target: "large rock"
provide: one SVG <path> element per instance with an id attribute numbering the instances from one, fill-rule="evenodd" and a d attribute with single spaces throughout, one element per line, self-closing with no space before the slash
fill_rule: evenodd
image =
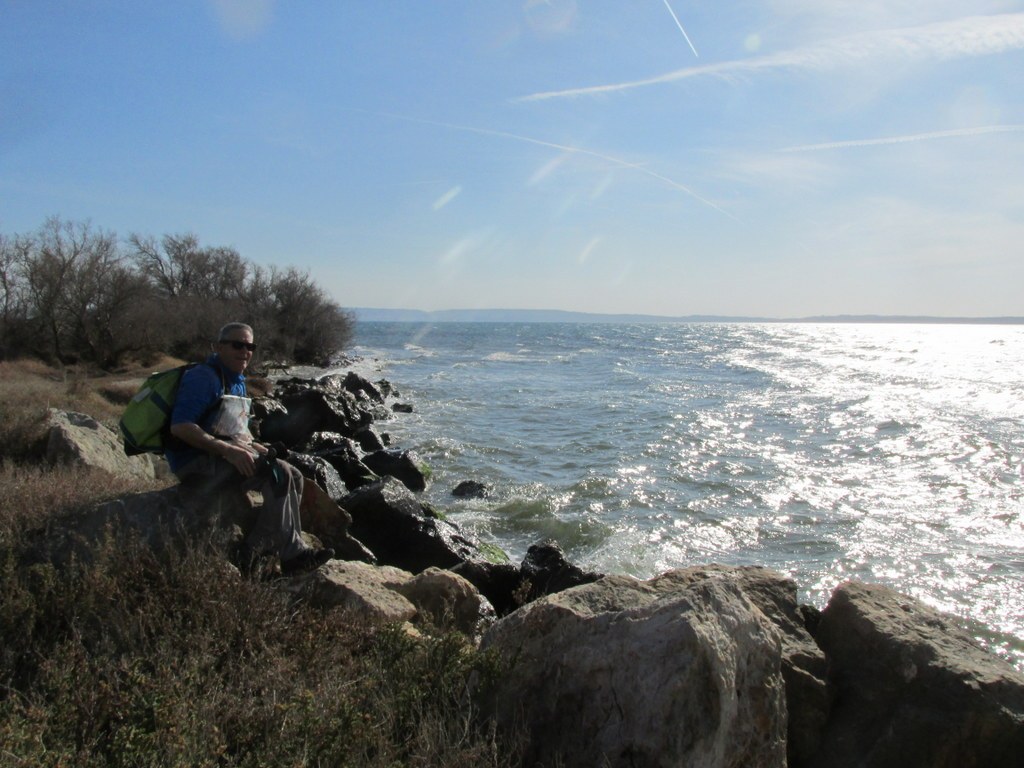
<path id="1" fill-rule="evenodd" d="M 467 560 L 485 559 L 478 545 L 453 524 L 439 517 L 430 507 L 419 502 L 406 487 L 396 479 L 388 477 L 351 493 L 339 501 L 352 518 L 351 533 L 374 552 L 380 563 L 394 566 L 416 573 L 432 566 L 447 569 Z"/>
<path id="2" fill-rule="evenodd" d="M 452 627 L 471 637 L 477 635 L 481 629 L 492 624 L 496 617 L 494 609 L 486 598 L 467 580 L 452 572 L 435 568 L 429 568 L 396 588 L 399 592 L 409 599 L 417 608 L 417 618 L 424 623 L 441 628 Z"/>
<path id="3" fill-rule="evenodd" d="M 380 478 L 362 462 L 355 442 L 336 433 L 327 433 L 319 432 L 312 435 L 304 448 L 307 452 L 317 455 L 331 464 L 338 473 L 348 491 L 354 490 L 376 481 Z"/>
<path id="4" fill-rule="evenodd" d="M 232 550 L 241 543 L 244 531 L 253 524 L 256 514 L 251 497 L 242 491 L 200 496 L 181 486 L 175 486 L 164 490 L 135 494 L 96 505 L 83 511 L 62 516 L 41 533 L 33 548 L 33 557 L 64 565 L 74 558 L 83 561 L 91 560 L 98 546 L 109 536 L 119 537 L 130 536 L 157 550 L 181 544 L 200 535 L 218 543 L 227 550 Z"/>
<path id="5" fill-rule="evenodd" d="M 268 442 L 281 442 L 290 447 L 302 444 L 316 432 L 325 431 L 337 432 L 347 437 L 352 437 L 372 423 L 373 415 L 360 408 L 353 395 L 342 389 L 318 387 L 313 389 L 302 388 L 297 384 L 278 398 L 287 411 L 269 413 L 261 420 L 260 431 L 261 438 Z"/>
<path id="6" fill-rule="evenodd" d="M 347 494 L 348 489 L 343 479 L 335 467 L 325 459 L 321 457 L 290 451 L 287 455 L 287 462 L 296 467 L 306 479 L 317 483 L 330 497 L 336 501 Z"/>
<path id="7" fill-rule="evenodd" d="M 782 673 L 785 684 L 788 716 L 787 735 L 788 768 L 798 768 L 809 765 L 817 753 L 830 711 L 830 696 L 827 684 L 827 663 L 824 652 L 819 648 L 807 627 L 805 617 L 809 607 L 798 604 L 796 582 L 776 571 L 761 567 L 744 567 L 736 568 L 714 565 L 707 565 L 672 571 L 650 582 L 654 588 L 675 590 L 680 586 L 719 575 L 732 579 L 750 601 L 779 629 L 782 642 Z"/>
<path id="8" fill-rule="evenodd" d="M 397 588 L 411 579 L 413 575 L 398 568 L 373 566 L 365 563 L 332 560 L 313 572 L 287 580 L 282 588 L 313 606 L 321 608 L 341 608 L 354 620 L 372 623 L 386 623 L 412 621 L 417 612 L 414 604 L 401 594 Z"/>
<path id="9" fill-rule="evenodd" d="M 399 451 L 379 450 L 367 455 L 362 458 L 362 463 L 374 473 L 379 476 L 386 476 L 398 478 L 408 489 L 417 492 L 425 490 L 427 484 L 425 475 L 421 467 L 422 463 L 412 451 Z"/>
<path id="10" fill-rule="evenodd" d="M 1024 677 L 1005 662 L 981 649 L 956 623 L 917 601 L 881 586 L 847 582 L 837 587 L 822 615 L 816 638 L 829 659 L 829 678 L 837 693 L 831 717 L 815 765 L 830 768 L 862 766 L 870 768 L 993 768 L 1019 766 L 1024 762 Z"/>
<path id="11" fill-rule="evenodd" d="M 361 395 L 377 403 L 383 403 L 385 398 L 380 389 L 363 377 L 353 371 L 349 371 L 346 376 L 342 385 L 348 391 L 354 395 L 359 396 Z"/>
<path id="12" fill-rule="evenodd" d="M 100 469 L 114 475 L 152 479 L 156 476 L 153 459 L 148 455 L 126 457 L 121 441 L 116 434 L 86 414 L 49 409 L 46 452 L 46 459 L 52 463 L 72 463 Z"/>
<path id="13" fill-rule="evenodd" d="M 529 740 L 524 765 L 541 759 L 567 766 L 785 766 L 786 703 L 780 663 L 781 633 L 744 594 L 738 580 L 723 572 L 678 580 L 664 577 L 646 582 L 616 575 L 539 599 L 499 621 L 485 634 L 482 646 L 516 659 L 515 667 L 499 682 L 494 705 L 499 724 L 509 729 L 524 728 Z"/>
<path id="14" fill-rule="evenodd" d="M 349 534 L 351 518 L 317 483 L 307 480 L 303 485 L 300 509 L 301 523 L 303 531 L 313 535 L 325 546 L 333 548 L 339 559 L 376 563 L 376 557 L 363 544 Z"/>
<path id="15" fill-rule="evenodd" d="M 542 595 L 555 593 L 576 586 L 598 580 L 602 574 L 585 571 L 568 561 L 562 549 L 554 541 L 546 541 L 530 546 L 520 568 L 521 575 L 529 590 L 528 599 L 534 599 Z"/>
<path id="16" fill-rule="evenodd" d="M 437 569 L 429 569 L 416 576 L 404 570 L 388 566 L 374 566 L 363 563 L 332 560 L 315 571 L 284 581 L 282 588 L 311 605 L 321 608 L 340 608 L 353 620 L 373 623 L 414 622 L 433 627 L 452 628 L 473 638 L 495 618 L 493 608 L 470 583 L 455 574 Z"/>

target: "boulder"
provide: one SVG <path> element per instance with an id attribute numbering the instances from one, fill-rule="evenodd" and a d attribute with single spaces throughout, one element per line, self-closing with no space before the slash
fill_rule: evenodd
<path id="1" fill-rule="evenodd" d="M 350 440 L 340 433 L 327 431 L 318 431 L 313 433 L 300 445 L 293 446 L 293 450 L 303 453 L 318 455 L 335 449 L 339 446 L 351 442 Z"/>
<path id="2" fill-rule="evenodd" d="M 475 637 L 495 620 L 495 611 L 487 599 L 466 579 L 452 572 L 435 568 L 429 568 L 395 588 L 417 607 L 417 620 L 438 627 L 451 627 L 470 637 Z"/>
<path id="3" fill-rule="evenodd" d="M 420 503 L 407 488 L 395 479 L 389 477 L 357 490 L 340 500 L 340 504 L 351 516 L 353 521 L 350 532 L 374 552 L 380 563 L 395 566 L 414 573 L 418 573 L 432 566 L 447 569 L 467 560 L 486 560 L 479 546 L 453 524 L 440 518 L 429 506 Z"/>
<path id="4" fill-rule="evenodd" d="M 373 419 L 371 414 L 359 408 L 353 395 L 339 388 L 336 394 L 319 387 L 312 389 L 299 389 L 294 389 L 278 396 L 288 413 L 269 413 L 261 420 L 260 431 L 262 439 L 268 442 L 281 442 L 290 447 L 301 445 L 315 432 L 332 431 L 350 437 L 369 426 Z"/>
<path id="5" fill-rule="evenodd" d="M 452 490 L 451 495 L 457 498 L 467 498 L 482 499 L 489 497 L 489 489 L 485 484 L 478 481 L 470 480 L 459 482 Z"/>
<path id="6" fill-rule="evenodd" d="M 827 685 L 827 664 L 824 652 L 819 648 L 806 625 L 805 615 L 809 607 L 798 604 L 796 582 L 773 570 L 761 567 L 732 567 L 709 565 L 671 571 L 647 582 L 653 589 L 675 591 L 680 586 L 720 575 L 731 578 L 745 595 L 780 632 L 782 643 L 781 669 L 785 685 L 788 717 L 787 732 L 787 763 L 790 768 L 798 768 L 809 765 L 817 751 L 830 712 L 830 697 Z"/>
<path id="7" fill-rule="evenodd" d="M 91 417 L 80 413 L 56 410 L 49 408 L 46 459 L 52 463 L 73 463 L 103 470 L 113 475 L 149 479 L 157 477 L 153 459 L 147 454 L 130 457 L 124 453 L 123 444 L 117 435 Z"/>
<path id="8" fill-rule="evenodd" d="M 331 560 L 314 571 L 284 580 L 283 589 L 313 606 L 324 609 L 340 608 L 354 620 L 372 623 L 386 623 L 410 621 L 417 615 L 416 606 L 397 591 L 398 587 L 411 579 L 413 575 L 397 568 L 375 566 L 364 563 Z"/>
<path id="9" fill-rule="evenodd" d="M 252 422 L 258 425 L 270 415 L 275 413 L 279 416 L 287 416 L 287 408 L 278 400 L 273 397 L 265 396 L 253 398 L 252 403 Z"/>
<path id="10" fill-rule="evenodd" d="M 534 599 L 542 595 L 551 594 L 576 586 L 598 580 L 602 575 L 592 572 L 586 572 L 568 561 L 560 547 L 553 540 L 530 546 L 520 568 L 522 580 L 528 587 L 527 599 Z"/>
<path id="11" fill-rule="evenodd" d="M 414 413 L 414 408 L 412 404 L 404 403 L 394 403 L 392 406 L 392 411 L 395 413 Z"/>
<path id="12" fill-rule="evenodd" d="M 353 437 L 363 451 L 370 452 L 381 450 L 385 448 L 385 441 L 371 428 L 366 428 L 358 433 Z"/>
<path id="13" fill-rule="evenodd" d="M 378 476 L 385 476 L 397 478 L 410 490 L 418 492 L 426 489 L 426 479 L 417 456 L 412 451 L 399 451 L 380 450 L 362 457 L 362 463 Z"/>
<path id="14" fill-rule="evenodd" d="M 303 485 L 300 509 L 302 530 L 314 535 L 323 545 L 334 549 L 339 559 L 375 563 L 376 559 L 372 552 L 350 534 L 351 516 L 335 502 L 330 497 L 316 482 L 306 480 Z"/>
<path id="15" fill-rule="evenodd" d="M 786 703 L 780 663 L 781 634 L 743 593 L 738 581 L 727 573 L 708 573 L 706 577 L 653 583 L 615 575 L 544 597 L 503 618 L 485 633 L 481 646 L 516 660 L 512 670 L 498 681 L 492 709 L 502 729 L 523 729 L 528 740 L 524 765 L 541 760 L 565 766 L 775 766 L 785 766 Z"/>
<path id="16" fill-rule="evenodd" d="M 354 440 L 333 432 L 315 432 L 297 449 L 301 452 L 315 455 L 325 460 L 336 470 L 344 485 L 347 492 L 376 481 L 380 478 L 362 463 Z"/>
<path id="17" fill-rule="evenodd" d="M 475 559 L 467 560 L 452 567 L 451 571 L 464 577 L 476 587 L 490 602 L 499 616 L 504 616 L 517 608 L 525 601 L 522 576 L 519 568 L 506 559 L 500 560 L 491 554 L 488 548 L 482 546 L 481 551 L 488 559 L 484 560 Z"/>
<path id="18" fill-rule="evenodd" d="M 242 491 L 226 492 L 212 496 L 199 496 L 181 485 L 162 490 L 136 494 L 102 503 L 80 512 L 75 512 L 59 518 L 46 530 L 42 531 L 33 549 L 33 559 L 50 561 L 59 566 L 68 563 L 72 557 L 82 561 L 90 561 L 98 545 L 109 536 L 132 536 L 155 550 L 178 545 L 199 535 L 207 535 L 227 550 L 232 550 L 242 541 L 243 531 L 255 521 L 254 501 Z"/>
<path id="19" fill-rule="evenodd" d="M 325 459 L 321 457 L 290 451 L 287 455 L 287 462 L 298 468 L 304 477 L 317 483 L 332 499 L 337 500 L 346 495 L 348 491 L 347 487 L 343 479 L 335 467 Z"/>
<path id="20" fill-rule="evenodd" d="M 1020 766 L 1024 752 L 1024 677 L 1007 663 L 985 651 L 956 622 L 915 600 L 882 586 L 847 581 L 836 589 L 823 612 L 816 637 L 829 659 L 829 682 L 835 688 L 836 700 L 814 765 L 832 768 L 867 766 L 874 768 L 988 768 Z"/>
<path id="21" fill-rule="evenodd" d="M 346 376 L 343 382 L 343 387 L 349 392 L 355 395 L 364 395 L 369 399 L 378 403 L 383 403 L 385 398 L 383 394 L 376 386 L 360 375 L 353 371 L 349 371 Z"/>
<path id="22" fill-rule="evenodd" d="M 340 608 L 354 620 L 375 623 L 412 622 L 459 631 L 473 638 L 495 618 L 493 608 L 468 581 L 450 572 L 431 568 L 416 576 L 399 568 L 332 560 L 316 570 L 283 581 L 282 588 L 297 598 L 323 609 Z"/>

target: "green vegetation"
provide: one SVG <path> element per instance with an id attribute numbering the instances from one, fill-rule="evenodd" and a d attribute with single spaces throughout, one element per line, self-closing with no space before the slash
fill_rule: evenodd
<path id="1" fill-rule="evenodd" d="M 262 267 L 246 261 L 233 248 L 201 246 L 195 234 L 166 235 L 160 240 L 135 234 L 124 240 L 86 224 L 67 222 L 55 217 L 46 221 L 34 234 L 0 235 L 0 360 L 27 355 L 63 365 L 87 363 L 109 371 L 131 360 L 147 361 L 163 353 L 188 358 L 207 348 L 219 327 L 230 319 L 252 324 L 265 361 L 324 365 L 351 341 L 353 321 L 308 275 L 293 268 Z"/>
<path id="2" fill-rule="evenodd" d="M 273 584 L 239 576 L 209 544 L 198 540 L 185 550 L 155 553 L 138 545 L 108 542 L 89 564 L 74 563 L 62 568 L 32 559 L 33 543 L 58 517 L 132 491 L 152 490 L 160 484 L 116 479 L 98 471 L 39 465 L 39 429 L 46 404 L 87 412 L 108 423 L 116 418 L 127 382 L 64 375 L 37 363 L 0 363 L 0 639 L 0 766 L 503 766 L 517 763 L 514 746 L 502 742 L 476 708 L 490 681 L 503 672 L 500 661 L 476 649 L 465 637 L 441 631 L 414 636 L 397 627 L 355 626 L 346 614 L 294 606 Z"/>

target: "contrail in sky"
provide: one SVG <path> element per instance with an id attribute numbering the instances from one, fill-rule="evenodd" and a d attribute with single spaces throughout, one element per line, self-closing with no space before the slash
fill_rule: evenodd
<path id="1" fill-rule="evenodd" d="M 695 56 L 699 58 L 699 55 L 697 51 L 681 23 L 667 0 L 663 0 L 665 5 L 676 24 Z"/>
<path id="2" fill-rule="evenodd" d="M 448 123 L 390 113 L 375 112 L 355 109 L 354 111 L 416 123 L 483 135 L 509 139 L 597 158 L 623 168 L 633 170 L 658 180 L 684 193 L 739 223 L 744 223 L 735 216 L 714 203 L 702 197 L 686 186 L 667 177 L 652 171 L 640 165 L 582 148 L 564 145 L 498 130 L 486 129 Z"/>
<path id="3" fill-rule="evenodd" d="M 957 129 L 883 138 L 843 141 L 788 147 L 777 151 L 787 153 L 830 150 L 847 148 L 898 144 L 944 138 L 983 135 L 987 134 L 1024 131 L 1024 125 L 998 125 L 973 128 Z"/>
<path id="4" fill-rule="evenodd" d="M 969 17 L 910 28 L 886 30 L 853 35 L 769 55 L 682 69 L 640 80 L 531 94 L 514 101 L 525 102 L 615 92 L 709 75 L 727 78 L 775 70 L 828 70 L 840 67 L 893 59 L 912 60 L 942 60 L 995 54 L 1024 48 L 1024 13 Z"/>

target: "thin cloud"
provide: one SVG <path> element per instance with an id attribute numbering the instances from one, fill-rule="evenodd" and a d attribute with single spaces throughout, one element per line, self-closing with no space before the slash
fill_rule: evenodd
<path id="1" fill-rule="evenodd" d="M 808 152 L 872 146 L 900 144 L 938 139 L 1024 131 L 1024 125 L 997 125 L 921 133 L 899 136 L 823 143 L 782 148 L 779 152 L 787 153 Z"/>
<path id="2" fill-rule="evenodd" d="M 673 19 L 676 25 L 695 56 L 699 58 L 699 55 L 691 40 L 668 1 L 669 0 L 662 0 Z"/>
<path id="3" fill-rule="evenodd" d="M 861 63 L 893 59 L 914 60 L 945 60 L 995 54 L 1024 48 L 1024 13 L 971 17 L 910 28 L 887 30 L 849 36 L 770 55 L 682 69 L 646 79 L 610 84 L 530 94 L 515 101 L 525 102 L 608 93 L 705 76 L 735 77 L 773 70 L 802 70 L 825 71 Z"/>
<path id="4" fill-rule="evenodd" d="M 450 189 L 437 199 L 433 204 L 433 210 L 437 211 L 445 207 L 461 193 L 462 189 L 461 185 L 456 185 Z"/>
<path id="5" fill-rule="evenodd" d="M 212 0 L 212 5 L 216 15 L 225 32 L 233 38 L 238 40 L 256 37 L 267 29 L 272 20 L 275 0 Z"/>
<path id="6" fill-rule="evenodd" d="M 507 139 L 555 149 L 565 152 L 583 155 L 600 159 L 616 166 L 632 170 L 658 180 L 686 194 L 705 205 L 738 222 L 743 223 L 730 213 L 712 202 L 702 197 L 686 186 L 670 178 L 654 172 L 641 165 L 582 148 L 560 144 L 502 131 L 460 125 L 388 113 L 372 112 L 364 110 L 354 110 L 366 113 L 416 123 L 441 127 L 454 130 Z"/>

